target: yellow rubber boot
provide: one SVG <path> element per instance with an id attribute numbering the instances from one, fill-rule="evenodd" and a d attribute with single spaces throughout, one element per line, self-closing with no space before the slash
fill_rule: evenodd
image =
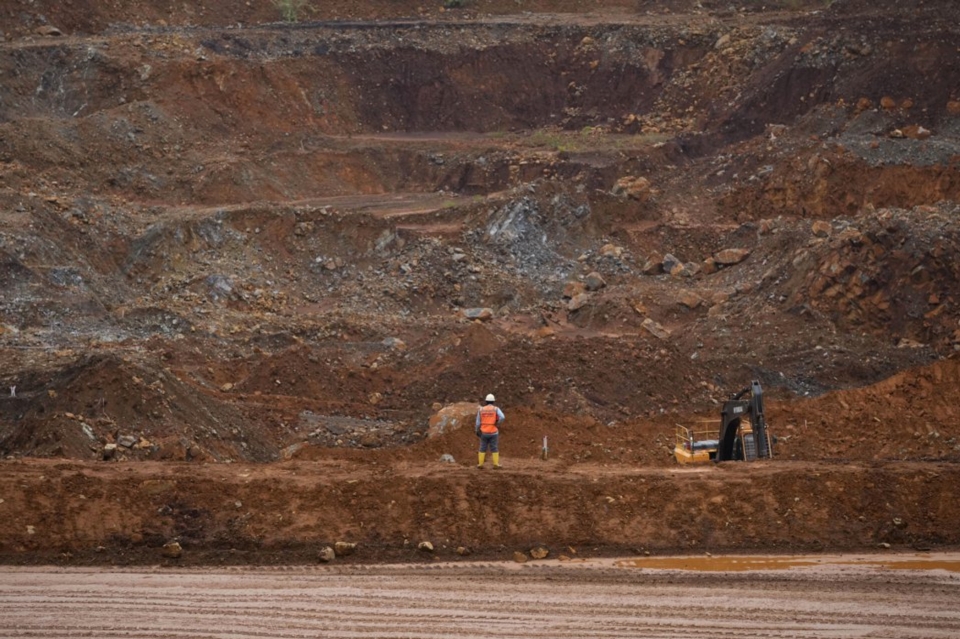
<path id="1" fill-rule="evenodd" d="M 496 469 L 500 469 L 501 467 L 499 463 L 499 453 L 496 452 L 492 453 L 493 468 Z"/>
<path id="2" fill-rule="evenodd" d="M 478 463 L 478 468 L 482 468 L 484 463 L 486 454 L 482 452 L 481 451 L 478 455 L 479 462 Z"/>

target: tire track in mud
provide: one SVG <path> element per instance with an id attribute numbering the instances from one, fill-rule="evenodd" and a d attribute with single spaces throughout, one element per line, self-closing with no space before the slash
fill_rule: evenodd
<path id="1" fill-rule="evenodd" d="M 476 637 L 590 638 L 759 637 L 878 637 L 930 639 L 960 636 L 960 575 L 905 571 L 892 576 L 877 570 L 851 570 L 836 566 L 809 571 L 756 574 L 651 572 L 634 569 L 602 569 L 583 567 L 494 566 L 317 568 L 204 570 L 120 570 L 0 569 L 0 637 L 69 637 L 244 638 L 269 637 L 296 639 L 307 637 L 470 639 Z"/>

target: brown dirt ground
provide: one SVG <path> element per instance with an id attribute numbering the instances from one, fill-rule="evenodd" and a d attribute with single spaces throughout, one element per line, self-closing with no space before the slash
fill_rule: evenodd
<path id="1" fill-rule="evenodd" d="M 655 552 L 955 547 L 957 523 L 960 248 L 960 34 L 956 3 L 776 2 L 525 2 L 476 0 L 457 10 L 410 2 L 322 3 L 295 24 L 278 23 L 270 3 L 74 2 L 7 2 L 0 54 L 0 386 L 17 388 L 0 400 L 0 562 L 153 563 L 172 538 L 184 545 L 183 564 L 313 562 L 319 547 L 343 539 L 361 544 L 351 561 L 428 560 L 415 546 L 430 539 L 447 558 L 463 545 L 476 558 L 500 558 L 540 543 L 588 554 Z M 719 402 L 754 379 L 764 384 L 776 458 L 760 464 L 678 468 L 671 457 L 675 425 L 717 416 Z M 470 427 L 432 434 L 429 419 L 443 406 L 475 399 L 494 391 L 508 416 L 503 435 L 504 472 L 477 471 Z M 570 299 L 592 272 L 605 280 L 576 307 Z M 744 249 L 743 261 L 716 266 L 723 249 Z M 659 270 L 668 253 L 685 266 L 672 275 Z M 490 320 L 470 321 L 464 310 L 490 308 Z M 538 459 L 544 435 L 550 442 L 549 461 Z M 46 23 L 64 35 L 40 35 Z"/>
<path id="2" fill-rule="evenodd" d="M 431 637 L 719 637 L 787 637 L 880 636 L 898 638 L 949 638 L 958 634 L 956 555 L 884 557 L 796 557 L 793 564 L 768 557 L 740 557 L 749 570 L 699 573 L 660 569 L 657 562 L 547 561 L 524 564 L 467 564 L 399 565 L 342 569 L 309 567 L 180 570 L 175 568 L 107 569 L 0 568 L 0 607 L 4 621 L 0 636 L 272 636 L 293 638 L 322 636 Z M 709 565 L 723 561 L 700 557 L 677 559 L 675 565 Z M 477 605 L 478 590 L 483 592 L 484 605 Z M 104 607 L 124 613 L 103 615 Z"/>

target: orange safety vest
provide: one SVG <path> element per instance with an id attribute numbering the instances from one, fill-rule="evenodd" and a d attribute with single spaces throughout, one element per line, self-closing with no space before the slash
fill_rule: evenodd
<path id="1" fill-rule="evenodd" d="M 485 405 L 479 410 L 481 424 L 480 428 L 481 432 L 490 434 L 498 432 L 497 423 L 497 407 L 493 405 Z"/>

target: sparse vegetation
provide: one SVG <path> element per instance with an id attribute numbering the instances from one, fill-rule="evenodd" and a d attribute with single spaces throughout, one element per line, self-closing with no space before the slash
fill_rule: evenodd
<path id="1" fill-rule="evenodd" d="M 273 4 L 277 7 L 280 12 L 283 19 L 289 22 L 294 22 L 298 21 L 302 10 L 309 4 L 310 0 L 272 0 Z"/>

